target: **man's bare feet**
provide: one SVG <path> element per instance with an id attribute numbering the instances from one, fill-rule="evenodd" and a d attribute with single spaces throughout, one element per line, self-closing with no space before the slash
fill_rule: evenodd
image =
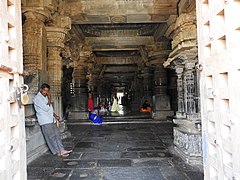
<path id="1" fill-rule="evenodd" d="M 63 150 L 61 153 L 62 155 L 71 153 L 73 151 L 71 150 Z"/>
<path id="2" fill-rule="evenodd" d="M 58 157 L 60 157 L 64 158 L 69 156 L 69 154 L 58 154 Z"/>

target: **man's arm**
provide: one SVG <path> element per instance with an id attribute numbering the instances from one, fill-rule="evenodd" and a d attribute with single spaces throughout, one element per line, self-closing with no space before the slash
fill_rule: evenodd
<path id="1" fill-rule="evenodd" d="M 55 120 L 60 121 L 60 118 L 54 111 L 53 116 L 57 119 Z"/>
<path id="2" fill-rule="evenodd" d="M 47 97 L 48 97 L 48 101 L 47 105 L 49 105 L 50 107 L 51 103 L 51 94 L 52 93 L 48 92 Z"/>
<path id="3" fill-rule="evenodd" d="M 47 102 L 47 104 L 41 99 L 37 97 L 34 99 L 34 106 L 35 106 L 44 111 L 47 112 L 50 110 L 50 104 L 49 106 Z"/>

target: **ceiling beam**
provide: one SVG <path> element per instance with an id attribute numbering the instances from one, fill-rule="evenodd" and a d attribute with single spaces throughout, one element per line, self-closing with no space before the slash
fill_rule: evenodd
<path id="1" fill-rule="evenodd" d="M 92 48 L 94 52 L 95 51 L 134 51 L 139 50 L 139 47 L 138 46 L 130 47 L 106 47 L 100 46 L 96 46 Z"/>
<path id="2" fill-rule="evenodd" d="M 97 57 L 95 58 L 95 62 L 98 64 L 103 64 L 101 65 L 105 64 L 110 65 L 112 64 L 117 65 L 135 64 L 136 64 L 143 60 L 142 59 L 140 56 L 133 56 L 129 57 Z"/>
<path id="3" fill-rule="evenodd" d="M 149 45 L 153 45 L 154 43 L 154 38 L 151 36 L 139 36 L 135 37 L 99 37 L 86 37 L 85 39 L 86 43 L 94 48 L 94 47 L 98 47 L 99 48 L 100 46 L 124 47 L 126 46 L 127 47 L 129 46 L 129 42 L 131 42 L 131 46 L 133 47 L 136 46 Z"/>
<path id="4" fill-rule="evenodd" d="M 84 34 L 80 28 L 76 25 L 72 25 L 70 33 L 71 31 L 73 33 L 71 33 L 74 37 L 75 35 L 75 38 L 79 39 L 79 41 L 84 41 L 85 37 Z"/>
<path id="5" fill-rule="evenodd" d="M 119 72 L 135 72 L 139 69 L 138 68 L 137 66 L 107 66 L 105 72 L 109 72 L 110 74 L 110 72 L 114 73 Z"/>
<path id="6" fill-rule="evenodd" d="M 136 74 L 133 72 L 115 72 L 114 74 L 116 74 L 118 76 L 133 76 Z M 113 72 L 112 74 L 111 72 L 106 72 L 105 75 L 109 76 L 107 75 L 112 76 Z"/>

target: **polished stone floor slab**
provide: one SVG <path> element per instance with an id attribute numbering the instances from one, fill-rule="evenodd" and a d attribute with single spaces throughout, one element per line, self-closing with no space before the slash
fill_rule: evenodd
<path id="1" fill-rule="evenodd" d="M 63 180 L 67 179 L 72 180 L 84 179 L 89 180 L 172 180 L 203 180 L 203 175 L 198 168 L 191 166 L 169 151 L 169 148 L 173 146 L 172 127 L 172 123 L 158 123 L 104 124 L 99 126 L 88 124 L 81 124 L 69 125 L 68 129 L 71 133 L 72 137 L 63 140 L 64 145 L 74 150 L 67 158 L 60 158 L 53 155 L 49 152 L 46 153 L 39 158 L 28 164 L 28 180 L 43 180 L 47 179 L 58 180 Z"/>

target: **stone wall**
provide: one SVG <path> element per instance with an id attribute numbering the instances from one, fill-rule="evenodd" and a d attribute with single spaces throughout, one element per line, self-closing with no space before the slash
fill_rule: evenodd
<path id="1" fill-rule="evenodd" d="M 239 55 L 240 43 L 239 39 L 240 35 L 240 23 L 236 17 L 240 17 L 240 1 L 235 1 L 226 0 L 224 1 L 197 1 L 198 32 L 199 52 L 199 63 L 198 67 L 201 71 L 200 76 L 200 81 L 202 125 L 203 156 L 204 168 L 204 174 L 206 179 L 240 179 L 240 155 L 239 151 L 240 147 L 239 139 L 240 135 L 240 113 L 239 109 L 240 105 L 240 85 L 239 81 L 240 77 L 240 66 Z"/>
<path id="2" fill-rule="evenodd" d="M 0 179 L 27 179 L 26 160 L 26 143 L 25 138 L 24 105 L 27 101 L 27 87 L 23 85 L 23 71 L 22 44 L 21 11 L 21 1 L 1 1 L 0 10 Z"/>

